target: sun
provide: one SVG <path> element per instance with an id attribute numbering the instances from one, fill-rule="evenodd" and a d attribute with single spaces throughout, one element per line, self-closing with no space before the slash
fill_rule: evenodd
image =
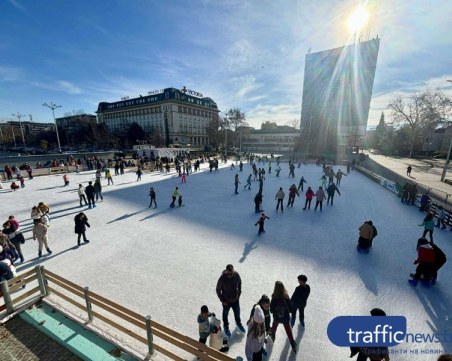
<path id="1" fill-rule="evenodd" d="M 369 18 L 369 14 L 368 13 L 364 8 L 360 7 L 352 13 L 349 17 L 347 21 L 347 25 L 350 33 L 354 34 L 359 32 L 367 23 Z"/>

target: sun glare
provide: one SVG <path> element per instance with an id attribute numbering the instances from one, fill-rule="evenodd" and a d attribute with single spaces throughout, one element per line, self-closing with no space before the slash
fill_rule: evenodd
<path id="1" fill-rule="evenodd" d="M 355 12 L 350 15 L 347 22 L 348 30 L 349 28 L 350 33 L 354 34 L 358 32 L 367 24 L 369 16 L 368 12 L 363 8 L 362 7 L 355 10 Z"/>

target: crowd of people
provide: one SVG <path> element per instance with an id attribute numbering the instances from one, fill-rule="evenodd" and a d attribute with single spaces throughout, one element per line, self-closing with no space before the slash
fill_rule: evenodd
<path id="1" fill-rule="evenodd" d="M 301 327 L 305 328 L 304 311 L 310 291 L 306 275 L 298 275 L 298 285 L 290 298 L 283 282 L 276 281 L 271 298 L 264 294 L 254 306 L 246 323 L 248 327 L 247 332 L 241 320 L 240 313 L 241 278 L 232 265 L 228 265 L 218 280 L 216 291 L 222 305 L 222 320 L 226 338 L 231 337 L 228 316 L 232 308 L 236 325 L 239 331 L 247 334 L 246 339 L 245 350 L 248 360 L 261 360 L 265 353 L 265 340 L 274 342 L 277 328 L 282 323 L 294 353 L 298 349 L 292 331 L 298 317 Z M 276 211 L 284 212 L 284 207 L 294 207 L 296 198 L 305 195 L 304 211 L 310 211 L 312 199 L 316 199 L 314 211 L 323 211 L 323 203 L 333 206 L 334 196 L 340 193 L 341 179 L 349 174 L 349 168 L 346 174 L 339 169 L 335 171 L 332 165 L 323 164 L 321 178 L 306 179 L 302 176 L 297 184 L 293 183 L 289 186 L 287 204 L 283 187 L 279 187 L 275 195 Z M 423 206 L 421 201 L 421 210 L 427 213 L 422 225 L 424 232 L 417 245 L 418 257 L 414 263 L 418 265 L 411 281 L 414 285 L 421 279 L 436 280 L 438 271 L 446 261 L 446 256 L 433 241 L 434 219 L 428 207 Z M 14 217 L 10 216 L 3 226 L 0 238 L 0 260 L 8 266 L 10 271 L 5 277 L 12 277 L 15 262 L 25 262 L 20 246 L 25 240 Z M 89 181 L 87 186 L 79 184 L 77 190 L 80 207 L 94 208 L 99 200 L 103 201 L 101 178 L 103 168 L 108 185 L 114 184 L 111 172 L 101 160 L 91 160 L 91 166 L 98 167 L 95 174 L 95 181 Z M 255 211 L 261 215 L 254 226 L 259 226 L 258 235 L 265 233 L 264 223 L 271 218 L 263 212 L 263 189 L 266 177 L 272 174 L 272 160 L 262 164 L 253 162 L 250 164 L 252 172 L 247 178 L 247 182 L 243 189 L 251 190 L 253 182 L 258 182 L 259 191 L 254 198 Z M 33 222 L 33 239 L 38 240 L 38 257 L 42 257 L 43 248 L 51 255 L 48 233 L 50 222 L 50 207 L 41 202 L 32 208 L 31 215 Z M 207 161 L 210 172 L 218 172 L 219 160 L 215 158 L 193 159 L 176 158 L 175 163 L 176 170 L 181 179 L 181 183 L 185 183 L 188 175 L 199 170 L 201 162 Z M 204 304 L 198 317 L 199 331 L 199 342 L 206 343 L 208 338 L 219 331 L 218 323 L 211 320 L 216 316 L 209 312 L 209 308 Z M 377 230 L 372 221 L 368 219 L 359 228 L 358 249 L 368 251 L 372 246 L 373 239 L 377 236 Z M 85 234 L 90 225 L 87 215 L 80 211 L 74 218 L 74 229 L 77 236 L 77 247 L 81 246 L 81 242 L 90 243 Z M 182 206 L 182 197 L 180 189 L 176 186 L 171 195 L 172 201 L 169 207 Z M 149 207 L 157 207 L 155 187 L 151 187 L 149 191 L 150 202 Z M 291 160 L 285 177 L 295 178 L 296 163 Z M 116 175 L 124 174 L 125 161 L 117 161 L 114 165 Z M 234 177 L 234 193 L 239 194 L 240 179 L 238 172 Z M 401 202 L 411 202 L 412 185 L 408 184 L 407 196 Z M 280 177 L 281 168 L 279 160 L 276 160 L 275 176 Z M 162 173 L 167 169 L 161 161 L 156 163 Z M 139 164 L 137 171 L 137 181 L 141 180 L 142 169 Z M 65 187 L 70 184 L 69 176 L 65 174 L 63 179 Z M 444 219 L 438 218 L 438 226 L 445 227 Z M 243 171 L 244 166 L 241 160 L 238 168 Z M 424 239 L 428 234 L 430 241 Z M 223 351 L 227 349 L 222 342 Z M 304 163 L 300 160 L 298 167 Z M 235 166 L 230 168 L 235 171 Z"/>
<path id="2" fill-rule="evenodd" d="M 292 329 L 295 325 L 297 312 L 301 328 L 305 328 L 304 312 L 310 292 L 310 287 L 307 283 L 306 275 L 298 275 L 298 285 L 290 298 L 282 281 L 276 281 L 271 298 L 264 293 L 257 303 L 253 305 L 250 315 L 247 321 L 248 330 L 246 331 L 241 320 L 240 299 L 242 292 L 242 284 L 241 277 L 232 264 L 228 264 L 217 281 L 216 292 L 222 306 L 222 319 L 226 343 L 232 334 L 230 329 L 228 316 L 231 308 L 238 331 L 247 334 L 245 346 L 245 353 L 248 360 L 259 361 L 266 355 L 265 344 L 268 337 L 273 343 L 279 323 L 283 325 L 294 353 L 297 353 L 297 345 L 293 336 Z M 209 321 L 209 317 L 216 319 L 215 313 L 210 313 L 207 305 L 203 305 L 197 320 L 199 328 L 199 342 L 206 343 L 208 337 L 219 332 L 218 322 Z M 225 349 L 223 341 L 221 348 Z"/>

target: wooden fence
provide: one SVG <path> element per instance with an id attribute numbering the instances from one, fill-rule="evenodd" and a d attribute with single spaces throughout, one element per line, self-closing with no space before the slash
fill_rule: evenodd
<path id="1" fill-rule="evenodd" d="M 151 319 L 149 315 L 143 316 L 92 291 L 87 287 L 82 287 L 54 273 L 47 270 L 42 266 L 36 266 L 35 268 L 19 275 L 11 280 L 1 282 L 0 305 L 0 319 L 6 316 L 15 314 L 41 300 L 45 302 L 47 297 L 57 298 L 72 305 L 86 313 L 87 323 L 99 320 L 108 325 L 109 330 L 130 337 L 147 346 L 148 353 L 147 357 L 152 356 L 156 351 L 173 360 L 182 361 L 187 359 L 179 355 L 179 351 L 194 355 L 204 361 L 232 361 L 236 359 L 211 348 L 197 341 Z M 173 346 L 170 350 L 154 342 L 154 337 L 158 338 Z M 12 298 L 14 294 L 25 286 L 30 284 L 32 288 L 22 293 L 18 297 Z"/>

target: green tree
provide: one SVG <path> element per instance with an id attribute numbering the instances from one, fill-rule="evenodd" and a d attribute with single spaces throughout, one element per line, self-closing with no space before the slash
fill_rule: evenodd
<path id="1" fill-rule="evenodd" d="M 452 112 L 452 101 L 450 97 L 439 90 L 434 91 L 425 91 L 422 93 L 416 93 L 406 98 L 400 96 L 395 98 L 388 106 L 391 111 L 392 118 L 395 125 L 407 125 L 410 132 L 410 144 L 409 157 L 412 157 L 415 143 L 422 131 L 427 128 L 433 128 L 443 123 L 447 122 Z"/>

